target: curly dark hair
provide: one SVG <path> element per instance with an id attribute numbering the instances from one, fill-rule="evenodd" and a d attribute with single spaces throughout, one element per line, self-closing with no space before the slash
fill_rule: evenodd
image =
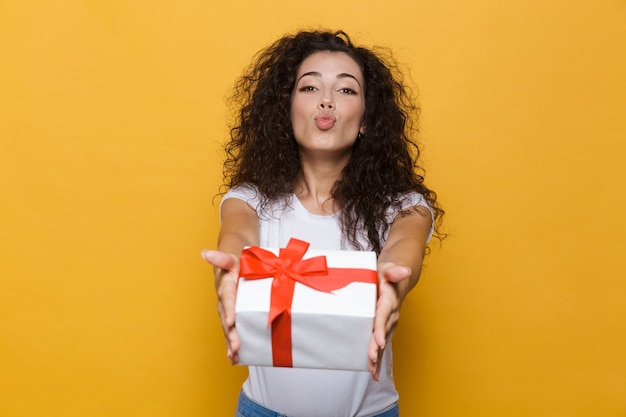
<path id="1" fill-rule="evenodd" d="M 287 200 L 293 193 L 293 187 L 301 169 L 299 150 L 293 135 L 290 113 L 291 98 L 297 71 L 303 60 L 314 53 L 324 51 L 345 53 L 359 65 L 364 78 L 365 108 L 364 123 L 367 132 L 355 142 L 349 162 L 333 189 L 333 197 L 341 209 L 340 220 L 344 238 L 357 248 L 381 251 L 381 238 L 389 228 L 385 214 L 391 206 L 400 212 L 403 194 L 414 191 L 422 194 L 435 212 L 435 237 L 443 238 L 440 228 L 443 211 L 438 203 L 436 194 L 424 185 L 423 169 L 418 164 L 420 149 L 416 140 L 419 109 L 404 84 L 402 76 L 390 53 L 384 59 L 382 53 L 354 45 L 344 31 L 303 31 L 283 37 L 256 55 L 251 65 L 235 85 L 230 104 L 238 109 L 230 133 L 230 141 L 225 145 L 226 157 L 223 170 L 225 188 L 248 184 L 256 185 L 261 194 L 261 208 L 280 198 Z M 363 234 L 370 244 L 370 248 L 363 248 L 357 239 Z"/>

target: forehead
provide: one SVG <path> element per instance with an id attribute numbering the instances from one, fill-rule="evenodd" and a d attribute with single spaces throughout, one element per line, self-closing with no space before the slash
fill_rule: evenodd
<path id="1" fill-rule="evenodd" d="M 329 75 L 348 74 L 353 76 L 362 82 L 363 76 L 361 69 L 357 62 L 347 54 L 343 52 L 320 51 L 312 54 L 303 60 L 298 69 L 297 74 L 299 76 L 310 72 L 319 73 L 322 75 Z"/>

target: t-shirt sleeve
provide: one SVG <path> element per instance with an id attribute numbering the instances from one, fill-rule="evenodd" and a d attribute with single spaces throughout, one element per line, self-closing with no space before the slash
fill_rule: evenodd
<path id="1" fill-rule="evenodd" d="M 222 205 L 227 199 L 234 198 L 239 199 L 244 201 L 252 208 L 256 211 L 260 203 L 260 199 L 258 191 L 254 187 L 248 186 L 236 186 L 227 191 L 223 197 L 220 203 L 220 222 L 221 220 L 221 211 Z"/>
<path id="2" fill-rule="evenodd" d="M 431 215 L 431 227 L 427 238 L 427 242 L 430 241 L 434 231 L 434 213 L 428 202 L 421 194 L 416 192 L 412 192 L 402 197 L 402 203 L 400 211 L 392 207 L 388 209 L 387 216 L 389 224 L 391 224 L 399 213 L 404 210 L 417 206 L 422 206 L 428 209 Z"/>

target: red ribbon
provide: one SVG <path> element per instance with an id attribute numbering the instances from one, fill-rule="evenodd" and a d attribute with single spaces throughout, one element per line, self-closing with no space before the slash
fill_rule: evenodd
<path id="1" fill-rule="evenodd" d="M 327 268 L 325 255 L 302 260 L 310 244 L 292 237 L 285 248 L 281 248 L 278 257 L 273 253 L 258 247 L 251 247 L 243 250 L 240 262 L 240 276 L 247 279 L 257 279 L 273 277 L 268 318 L 268 324 L 272 329 L 272 349 L 274 366 L 287 367 L 292 367 L 291 320 L 291 307 L 296 281 L 322 292 L 329 292 L 344 287 L 350 283 L 355 282 L 377 283 L 377 272 L 373 270 L 345 268 Z"/>

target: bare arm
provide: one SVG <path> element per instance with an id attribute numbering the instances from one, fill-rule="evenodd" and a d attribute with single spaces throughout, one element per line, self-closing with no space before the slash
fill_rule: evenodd
<path id="1" fill-rule="evenodd" d="M 417 205 L 409 214 L 401 214 L 397 216 L 392 225 L 385 245 L 378 259 L 379 294 L 378 298 L 374 323 L 374 330 L 368 353 L 370 360 L 369 368 L 375 380 L 379 379 L 380 359 L 388 337 L 397 325 L 402 303 L 410 291 L 417 283 L 421 274 L 422 264 L 427 242 L 427 238 L 432 224 L 432 219 L 429 209 Z"/>
<path id="2" fill-rule="evenodd" d="M 218 250 L 205 250 L 202 254 L 205 259 L 214 266 L 215 284 L 218 300 L 218 309 L 227 345 L 227 354 L 233 365 L 238 362 L 238 351 L 241 344 L 235 328 L 235 302 L 239 270 L 239 258 L 244 247 L 258 245 L 259 241 L 259 227 L 258 218 L 254 210 L 245 201 L 235 198 L 231 198 L 223 202 L 221 209 L 221 227 L 218 239 Z"/>

